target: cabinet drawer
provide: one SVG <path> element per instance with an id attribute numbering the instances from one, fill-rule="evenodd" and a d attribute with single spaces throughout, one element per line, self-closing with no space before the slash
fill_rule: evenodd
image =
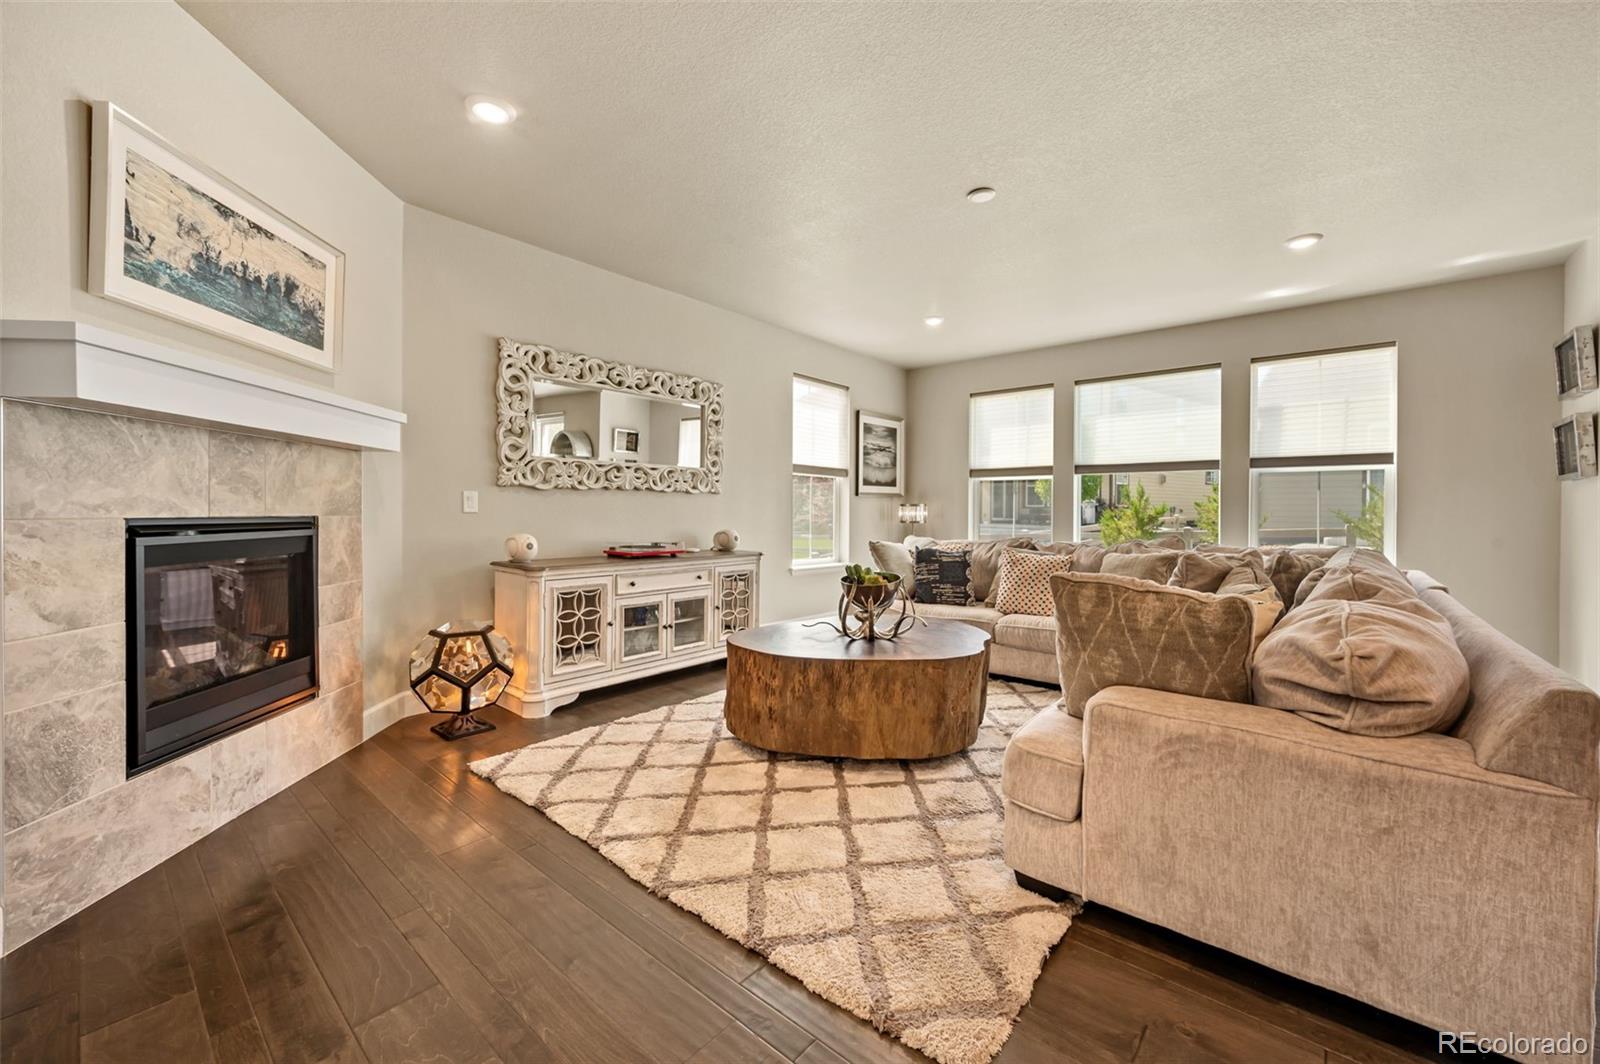
<path id="1" fill-rule="evenodd" d="M 619 596 L 700 588 L 708 588 L 711 584 L 710 569 L 665 573 L 637 573 L 619 572 L 616 577 L 616 589 Z"/>

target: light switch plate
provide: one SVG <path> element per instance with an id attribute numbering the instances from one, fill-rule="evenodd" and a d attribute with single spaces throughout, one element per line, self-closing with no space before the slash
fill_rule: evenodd
<path id="1" fill-rule="evenodd" d="M 462 512 L 470 514 L 477 513 L 479 509 L 478 491 L 474 490 L 464 490 L 462 493 Z"/>

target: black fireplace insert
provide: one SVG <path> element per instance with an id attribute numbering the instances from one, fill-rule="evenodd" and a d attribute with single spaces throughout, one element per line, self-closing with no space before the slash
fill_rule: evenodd
<path id="1" fill-rule="evenodd" d="M 130 776 L 317 695 L 317 526 L 315 517 L 127 521 L 126 532 L 127 626 L 128 772 Z"/>

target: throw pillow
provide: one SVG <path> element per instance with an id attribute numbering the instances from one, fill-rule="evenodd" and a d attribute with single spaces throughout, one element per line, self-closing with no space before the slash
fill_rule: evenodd
<path id="1" fill-rule="evenodd" d="M 869 541 L 869 550 L 875 569 L 894 573 L 900 577 L 901 587 L 910 592 L 914 592 L 915 584 L 915 560 L 911 548 L 904 544 L 891 541 L 875 541 Z"/>
<path id="2" fill-rule="evenodd" d="M 949 551 L 966 551 L 970 559 L 974 600 L 987 605 L 992 604 L 1002 553 L 1005 549 L 1034 549 L 1035 545 L 1032 539 L 1026 536 L 1002 540 L 956 541 L 940 541 L 934 544 L 938 549 Z"/>
<path id="3" fill-rule="evenodd" d="M 1072 557 L 1050 553 L 1007 548 L 1002 555 L 994 607 L 1002 614 L 1052 615 L 1054 607 L 1049 585 L 1049 577 L 1055 573 L 1068 571 L 1072 563 Z"/>
<path id="4" fill-rule="evenodd" d="M 1181 555 L 1179 551 L 1151 551 L 1138 553 L 1109 553 L 1104 558 L 1099 571 L 1104 574 L 1124 576 L 1166 584 L 1174 571 Z"/>
<path id="5" fill-rule="evenodd" d="M 1346 548 L 1338 553 L 1327 563 L 1306 599 L 1306 603 L 1335 599 L 1349 601 L 1374 601 L 1410 611 L 1424 610 L 1430 618 L 1438 618 L 1437 614 L 1423 603 L 1407 577 L 1381 553 L 1365 548 Z"/>
<path id="6" fill-rule="evenodd" d="M 1327 598 L 1309 601 L 1289 613 L 1262 642 L 1255 654 L 1253 688 L 1256 703 L 1293 712 L 1336 730 L 1371 736 L 1400 736 L 1447 729 L 1462 711 L 1469 695 L 1469 669 L 1447 622 L 1380 602 Z"/>
<path id="7" fill-rule="evenodd" d="M 971 574 L 970 555 L 965 550 L 946 550 L 935 547 L 924 547 L 915 552 L 915 579 L 914 598 L 917 603 L 968 606 L 975 604 Z"/>
<path id="8" fill-rule="evenodd" d="M 1082 717 L 1088 700 L 1105 687 L 1129 685 L 1236 702 L 1248 702 L 1254 621 L 1251 605 L 1241 596 L 1208 594 L 1110 574 L 1083 574 L 1072 571 L 1051 577 L 1057 628 L 1057 652 L 1064 706 L 1073 716 Z"/>

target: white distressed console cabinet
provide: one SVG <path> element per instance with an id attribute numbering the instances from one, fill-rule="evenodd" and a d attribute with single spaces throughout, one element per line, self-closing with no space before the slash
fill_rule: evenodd
<path id="1" fill-rule="evenodd" d="M 528 717 L 543 716 L 575 700 L 581 692 L 726 657 L 725 638 L 732 632 L 759 625 L 759 551 L 705 552 L 663 559 L 614 559 L 602 555 L 521 562 L 493 562 L 495 628 L 512 642 L 515 653 L 514 675 L 499 703 Z"/>

